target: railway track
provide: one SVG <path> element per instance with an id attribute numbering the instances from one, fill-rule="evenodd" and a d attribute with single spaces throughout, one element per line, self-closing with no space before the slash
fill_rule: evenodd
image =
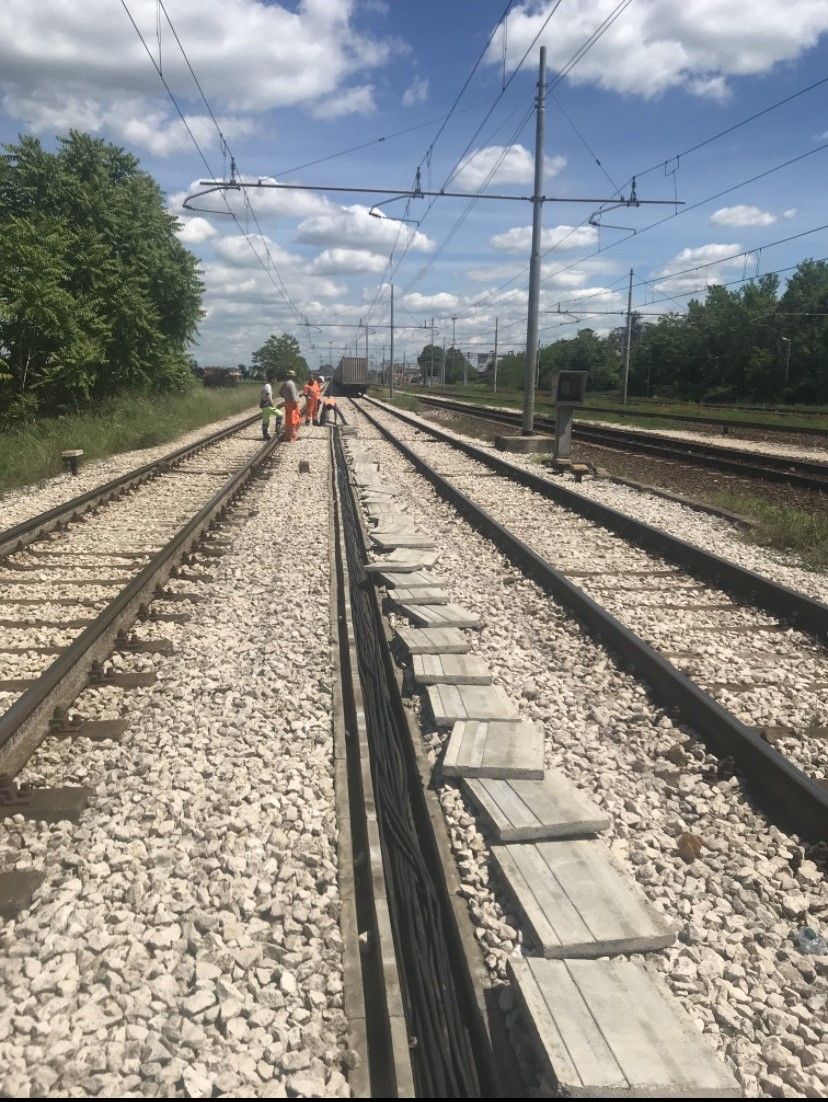
<path id="1" fill-rule="evenodd" d="M 606 426 L 595 426 L 577 420 L 573 427 L 573 439 L 592 445 L 709 469 L 713 469 L 760 481 L 780 483 L 819 493 L 828 492 L 828 463 L 783 457 L 771 454 L 750 452 L 740 449 L 655 436 L 651 433 Z M 521 413 L 418 394 L 417 399 L 424 403 L 494 423 L 520 428 Z M 539 431 L 554 432 L 554 419 L 536 416 L 535 425 Z"/>
<path id="2" fill-rule="evenodd" d="M 575 495 L 560 505 L 562 487 L 408 414 L 370 399 L 360 407 L 364 416 L 464 515 L 637 669 L 662 699 L 696 729 L 720 757 L 730 761 L 749 778 L 751 789 L 774 821 L 791 825 L 806 838 L 828 839 L 828 791 L 825 785 L 824 741 L 828 728 L 824 705 L 828 674 L 823 645 L 828 635 L 828 607 L 655 529 Z M 791 629 L 785 619 L 796 607 L 800 630 Z M 574 521 L 573 504 L 585 516 Z"/>
<path id="3" fill-rule="evenodd" d="M 175 588 L 163 589 L 172 578 L 199 580 L 204 574 L 188 575 L 180 569 L 199 551 L 201 565 L 211 552 L 198 546 L 213 523 L 268 462 L 276 441 L 262 446 L 249 430 L 256 418 L 252 417 L 36 516 L 0 534 L 0 709 L 0 780 L 8 787 L 46 735 L 80 733 L 68 718 L 72 701 L 88 684 L 145 684 L 150 676 L 119 674 L 103 668 L 113 649 L 136 653 L 161 649 L 161 645 L 130 639 L 128 631 L 136 620 L 182 616 L 149 609 L 154 598 L 175 599 Z M 6 787 L 7 799 L 18 800 L 14 789 Z M 198 598 L 185 592 L 178 595 L 181 601 Z"/>

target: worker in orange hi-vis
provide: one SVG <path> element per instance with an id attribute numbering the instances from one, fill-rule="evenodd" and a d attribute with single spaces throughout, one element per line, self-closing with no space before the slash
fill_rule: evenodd
<path id="1" fill-rule="evenodd" d="M 305 423 L 306 425 L 310 424 L 313 399 L 312 380 L 310 379 L 303 385 L 303 394 L 305 398 Z"/>
<path id="2" fill-rule="evenodd" d="M 284 401 L 283 442 L 295 442 L 297 438 L 297 430 L 300 423 L 299 398 L 295 371 L 289 370 L 285 381 L 280 388 L 280 393 Z"/>
<path id="3" fill-rule="evenodd" d="M 305 416 L 305 424 L 318 423 L 318 415 L 321 396 L 321 387 L 315 374 L 304 387 L 303 391 L 306 397 Z"/>

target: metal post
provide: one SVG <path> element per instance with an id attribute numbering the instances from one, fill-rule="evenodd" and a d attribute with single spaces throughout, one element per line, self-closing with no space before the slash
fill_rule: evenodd
<path id="1" fill-rule="evenodd" d="M 789 368 L 792 342 L 790 338 L 782 337 L 781 341 L 787 345 L 786 354 L 784 384 L 787 388 L 789 380 Z"/>
<path id="2" fill-rule="evenodd" d="M 443 352 L 441 374 L 441 379 L 442 389 L 445 390 L 446 380 L 446 339 L 444 336 L 443 345 Z"/>
<path id="3" fill-rule="evenodd" d="M 394 287 L 392 282 L 390 289 L 390 353 L 389 376 L 389 397 L 393 399 L 393 382 L 394 360 Z"/>
<path id="4" fill-rule="evenodd" d="M 429 384 L 431 388 L 434 386 L 435 369 L 434 366 L 434 338 L 435 320 L 432 316 L 431 327 L 430 360 L 430 380 Z"/>
<path id="5" fill-rule="evenodd" d="M 493 386 L 493 393 L 496 393 L 497 385 L 497 369 L 498 347 L 498 325 L 499 319 L 496 317 L 495 325 L 494 348 Z"/>
<path id="6" fill-rule="evenodd" d="M 540 49 L 538 92 L 536 103 L 536 130 L 534 187 L 532 199 L 533 212 L 532 244 L 531 249 L 528 310 L 522 434 L 532 436 L 534 429 L 535 377 L 536 349 L 538 337 L 538 325 L 541 260 L 540 254 L 543 210 L 543 173 L 546 83 L 546 49 L 543 45 Z"/>
<path id="7" fill-rule="evenodd" d="M 633 269 L 630 269 L 628 295 L 625 355 L 623 379 L 623 405 L 627 404 L 629 374 L 631 346 L 632 322 L 631 302 L 632 296 Z"/>

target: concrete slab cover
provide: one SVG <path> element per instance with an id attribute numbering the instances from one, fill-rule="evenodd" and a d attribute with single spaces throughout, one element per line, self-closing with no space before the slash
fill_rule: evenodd
<path id="1" fill-rule="evenodd" d="M 444 590 L 436 586 L 423 587 L 405 588 L 400 587 L 393 590 L 390 595 L 394 601 L 399 603 L 408 602 L 415 602 L 420 605 L 447 605 L 448 597 Z"/>
<path id="2" fill-rule="evenodd" d="M 471 645 L 462 631 L 455 629 L 440 628 L 432 629 L 408 628 L 398 628 L 396 634 L 412 655 L 421 654 L 453 653 L 458 654 L 466 653 L 471 649 Z"/>
<path id="3" fill-rule="evenodd" d="M 563 1094 L 582 1097 L 737 1097 L 742 1094 L 736 1080 L 705 1043 L 660 979 L 644 965 L 624 960 L 598 961 L 555 961 L 532 957 L 508 960 L 510 979 L 522 1004 L 540 1052 L 549 1065 Z"/>
<path id="4" fill-rule="evenodd" d="M 488 685 L 492 683 L 492 675 L 484 661 L 478 657 L 471 655 L 438 654 L 434 655 L 414 655 L 413 660 L 413 677 L 422 684 Z"/>
<path id="5" fill-rule="evenodd" d="M 464 789 L 500 842 L 536 841 L 579 836 L 600 832 L 609 827 L 609 816 L 555 770 L 548 770 L 540 781 L 488 779 L 464 781 Z"/>
<path id="6" fill-rule="evenodd" d="M 500 686 L 488 685 L 483 686 L 469 685 L 438 685 L 430 685 L 427 690 L 436 725 L 441 728 L 450 727 L 458 722 L 468 720 L 519 720 L 520 716 L 516 705 Z M 528 737 L 528 731 L 533 725 L 527 723 L 523 734 Z M 486 739 L 486 732 L 482 732 L 476 737 Z M 500 738 L 506 732 L 499 732 Z"/>
<path id="7" fill-rule="evenodd" d="M 457 605 L 432 606 L 407 603 L 400 606 L 402 612 L 408 617 L 423 626 L 469 628 L 476 628 L 480 626 L 481 620 L 477 615 L 468 611 Z"/>
<path id="8" fill-rule="evenodd" d="M 371 537 L 380 547 L 389 549 L 400 548 L 415 548 L 432 549 L 436 546 L 430 537 L 417 532 L 401 530 L 375 530 L 370 533 Z"/>
<path id="9" fill-rule="evenodd" d="M 608 849 L 601 842 L 593 840 L 560 840 L 537 843 L 515 843 L 492 847 L 492 853 L 509 885 L 519 908 L 543 956 L 550 958 L 576 957 L 587 958 L 658 949 L 674 942 L 676 931 L 648 903 L 633 880 L 614 865 Z"/>
<path id="10" fill-rule="evenodd" d="M 410 548 L 399 548 L 384 560 L 386 569 L 390 569 L 394 571 L 425 569 L 435 566 L 439 559 L 438 551 L 433 550 Z"/>
<path id="11" fill-rule="evenodd" d="M 442 771 L 446 776 L 518 778 L 539 779 L 543 777 L 543 732 L 531 722 L 515 719 L 485 722 L 461 721 L 454 724 L 442 765 Z M 436 689 L 441 687 L 430 687 L 429 696 Z"/>

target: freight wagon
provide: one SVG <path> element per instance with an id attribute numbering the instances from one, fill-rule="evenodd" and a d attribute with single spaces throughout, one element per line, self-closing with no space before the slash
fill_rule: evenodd
<path id="1" fill-rule="evenodd" d="M 368 387 L 368 360 L 363 357 L 342 357 L 334 372 L 334 392 L 343 395 L 363 395 Z"/>

